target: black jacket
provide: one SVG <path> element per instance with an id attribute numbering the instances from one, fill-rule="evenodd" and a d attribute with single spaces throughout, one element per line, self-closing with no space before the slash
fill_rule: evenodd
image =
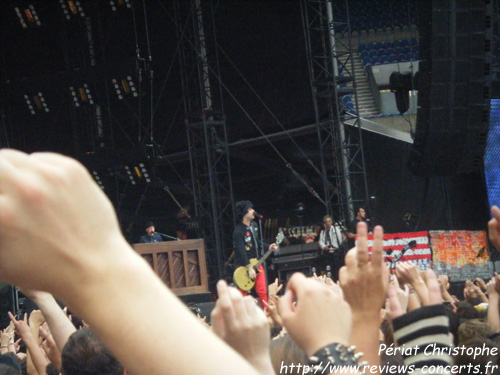
<path id="1" fill-rule="evenodd" d="M 260 247 L 258 241 L 259 234 L 258 227 L 255 222 L 251 222 L 251 227 L 248 227 L 242 223 L 237 224 L 233 232 L 233 244 L 235 252 L 235 267 L 248 265 L 251 258 L 260 258 Z"/>

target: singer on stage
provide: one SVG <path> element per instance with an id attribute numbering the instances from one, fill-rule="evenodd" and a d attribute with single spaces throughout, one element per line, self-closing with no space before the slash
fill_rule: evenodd
<path id="1" fill-rule="evenodd" d="M 149 221 L 147 222 L 146 222 L 144 226 L 146 233 L 146 234 L 140 237 L 140 243 L 148 243 L 159 242 L 163 242 L 163 240 L 161 236 L 155 233 L 155 227 L 153 222 Z"/>
<path id="2" fill-rule="evenodd" d="M 238 221 L 233 232 L 233 244 L 235 252 L 235 268 L 242 266 L 248 267 L 250 279 L 255 280 L 255 284 L 254 289 L 258 297 L 263 308 L 264 308 L 267 301 L 267 287 L 263 265 L 260 265 L 257 273 L 250 265 L 250 259 L 255 258 L 260 258 L 261 254 L 261 248 L 258 240 L 259 236 L 259 232 L 257 224 L 253 221 L 256 217 L 252 202 L 248 201 L 240 201 L 235 204 L 235 213 Z M 275 244 L 270 244 L 269 250 L 277 250 L 278 246 Z M 240 291 L 244 294 L 248 293 Z"/>

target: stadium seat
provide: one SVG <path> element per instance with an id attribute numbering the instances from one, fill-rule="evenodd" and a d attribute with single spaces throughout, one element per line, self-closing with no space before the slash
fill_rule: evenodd
<path id="1" fill-rule="evenodd" d="M 398 63 L 400 61 L 398 57 L 399 56 L 394 55 L 396 54 L 391 54 L 389 57 L 389 62 L 392 63 Z"/>

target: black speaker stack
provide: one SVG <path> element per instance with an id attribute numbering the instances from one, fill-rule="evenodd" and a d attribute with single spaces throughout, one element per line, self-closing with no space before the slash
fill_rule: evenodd
<path id="1" fill-rule="evenodd" d="M 413 174 L 427 176 L 440 176 L 475 172 L 481 168 L 488 131 L 489 117 L 490 92 L 492 76 L 491 68 L 492 54 L 492 24 L 493 6 L 489 0 L 423 0 L 418 2 L 418 18 L 420 51 L 418 104 L 416 132 L 409 160 L 409 166 Z"/>

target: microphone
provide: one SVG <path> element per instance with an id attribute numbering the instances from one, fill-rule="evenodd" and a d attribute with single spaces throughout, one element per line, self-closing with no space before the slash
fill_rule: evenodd
<path id="1" fill-rule="evenodd" d="M 155 231 L 154 233 L 167 238 L 174 240 L 181 241 L 180 238 L 171 236 L 158 232 Z"/>
<path id="2" fill-rule="evenodd" d="M 263 220 L 264 218 L 264 216 L 255 211 L 254 210 L 254 215 L 255 219 Z"/>

